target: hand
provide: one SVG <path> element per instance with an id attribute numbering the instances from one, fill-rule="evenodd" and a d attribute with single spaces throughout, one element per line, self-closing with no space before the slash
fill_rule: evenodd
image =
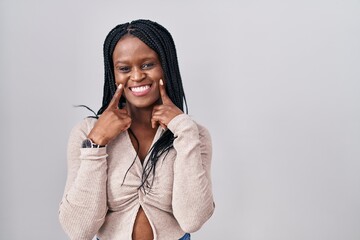
<path id="1" fill-rule="evenodd" d="M 93 142 L 99 145 L 105 145 L 107 144 L 116 137 L 122 132 L 126 130 L 130 127 L 132 121 L 126 109 L 119 109 L 118 106 L 123 90 L 122 84 L 119 85 L 112 99 L 107 108 L 101 115 L 93 128 L 90 132 L 88 136 Z"/>
<path id="2" fill-rule="evenodd" d="M 153 108 L 151 123 L 152 125 L 152 129 L 156 127 L 158 122 L 164 129 L 166 129 L 169 122 L 175 117 L 183 113 L 171 100 L 166 93 L 166 90 L 162 79 L 160 79 L 159 82 L 159 86 L 160 94 L 162 102 L 162 105 L 158 105 Z"/>

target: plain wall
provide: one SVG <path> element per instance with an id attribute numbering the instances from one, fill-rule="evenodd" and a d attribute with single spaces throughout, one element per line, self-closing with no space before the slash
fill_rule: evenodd
<path id="1" fill-rule="evenodd" d="M 85 104 L 97 110 L 101 105 L 103 77 L 102 45 L 107 32 L 117 24 L 140 18 L 151 19 L 164 25 L 172 34 L 177 46 L 179 61 L 190 112 L 194 119 L 206 126 L 212 134 L 214 151 L 212 170 L 216 209 L 213 216 L 200 231 L 193 235 L 193 239 L 286 240 L 360 240 L 360 28 L 360 2 L 355 0 L 255 1 L 242 0 L 238 1 L 142 1 L 90 1 L 0 0 L 0 104 L 1 109 L 0 140 L 0 178 L 1 182 L 0 215 L 0 239 L 67 239 L 58 221 L 58 207 L 63 191 L 66 175 L 66 147 L 69 130 L 91 112 L 72 107 L 76 104 Z"/>

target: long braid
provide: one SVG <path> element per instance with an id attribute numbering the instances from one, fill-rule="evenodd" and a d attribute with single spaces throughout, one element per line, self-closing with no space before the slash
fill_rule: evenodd
<path id="1" fill-rule="evenodd" d="M 104 43 L 103 49 L 104 61 L 104 91 L 102 107 L 99 110 L 97 114 L 99 115 L 103 113 L 106 109 L 112 98 L 116 90 L 116 87 L 114 75 L 114 70 L 112 58 L 112 53 L 117 43 L 121 37 L 127 33 L 126 28 L 130 24 L 126 23 L 117 26 L 108 34 Z M 125 102 L 125 99 L 122 97 L 120 101 L 121 103 Z"/>
<path id="2" fill-rule="evenodd" d="M 140 26 L 144 26 L 144 31 L 135 31 L 131 33 L 137 37 L 145 43 L 156 52 L 157 52 L 161 61 L 162 65 L 164 71 L 165 79 L 170 79 L 171 84 L 167 84 L 167 91 L 170 97 L 176 106 L 183 110 L 183 105 L 185 98 L 181 78 L 179 70 L 178 65 L 175 46 L 174 42 L 169 32 L 165 28 L 160 25 L 156 23 L 141 20 L 139 21 L 143 21 Z"/>
<path id="3" fill-rule="evenodd" d="M 184 103 L 186 107 L 186 114 L 188 110 L 185 96 L 180 73 L 178 63 L 175 44 L 171 35 L 164 27 L 157 23 L 149 20 L 144 20 L 140 19 L 127 23 L 118 25 L 109 32 L 105 40 L 103 48 L 104 54 L 104 89 L 102 106 L 97 113 L 99 115 L 104 112 L 116 90 L 113 61 L 112 56 L 114 49 L 117 43 L 124 35 L 129 34 L 138 38 L 157 53 L 163 70 L 167 94 L 173 103 L 184 112 Z M 150 175 L 155 175 L 155 169 L 157 162 L 161 155 L 166 154 L 173 146 L 174 136 L 172 132 L 167 129 L 162 135 L 153 145 L 149 152 L 150 156 L 143 170 L 141 187 L 151 188 L 152 184 L 148 182 Z M 121 96 L 120 103 L 121 105 L 126 102 L 125 98 Z M 129 169 L 134 165 L 132 164 Z"/>

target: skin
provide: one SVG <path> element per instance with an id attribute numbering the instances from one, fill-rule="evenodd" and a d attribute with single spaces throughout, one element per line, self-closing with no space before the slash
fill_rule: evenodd
<path id="1" fill-rule="evenodd" d="M 130 35 L 126 35 L 119 40 L 113 52 L 114 74 L 116 83 L 118 87 L 110 103 L 107 108 L 99 118 L 94 127 L 87 136 L 95 143 L 101 145 L 106 145 L 114 139 L 121 133 L 130 129 L 132 130 L 139 142 L 139 146 L 134 137 L 130 134 L 131 140 L 135 149 L 139 149 L 139 160 L 143 162 L 149 150 L 158 126 L 166 128 L 169 122 L 175 117 L 183 113 L 171 100 L 167 94 L 163 80 L 163 71 L 157 53 L 150 48 L 139 39 Z M 132 236 L 133 240 L 151 240 L 154 238 L 152 229 L 148 219 L 141 206 L 136 217 Z M 141 86 L 149 86 L 145 94 L 133 93 L 132 88 Z M 126 97 L 126 105 L 122 110 L 118 107 L 121 95 Z"/>

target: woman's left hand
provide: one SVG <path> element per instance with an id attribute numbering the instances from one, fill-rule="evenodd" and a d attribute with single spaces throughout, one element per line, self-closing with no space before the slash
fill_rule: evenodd
<path id="1" fill-rule="evenodd" d="M 159 82 L 159 87 L 161 99 L 162 101 L 162 105 L 158 105 L 153 108 L 151 123 L 152 123 L 152 127 L 155 128 L 158 122 L 164 129 L 166 129 L 169 122 L 175 117 L 183 113 L 171 100 L 168 96 L 162 79 L 160 79 Z"/>

